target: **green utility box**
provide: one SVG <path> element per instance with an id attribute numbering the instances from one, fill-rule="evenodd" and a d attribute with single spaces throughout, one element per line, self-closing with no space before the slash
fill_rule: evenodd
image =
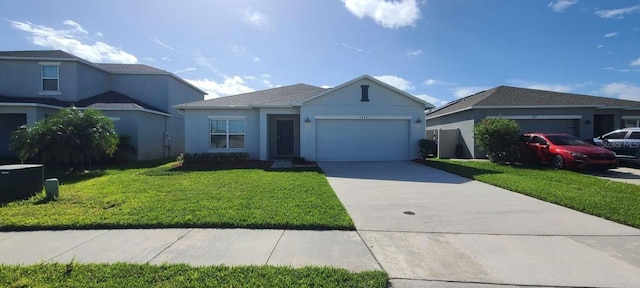
<path id="1" fill-rule="evenodd" d="M 39 164 L 12 164 L 10 165 L 0 165 L 0 202 L 6 202 L 15 200 L 26 199 L 42 191 L 43 187 L 43 181 L 44 177 L 43 172 L 43 165 Z"/>

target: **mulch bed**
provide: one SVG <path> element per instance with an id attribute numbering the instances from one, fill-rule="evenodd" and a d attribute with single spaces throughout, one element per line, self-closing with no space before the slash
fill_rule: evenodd
<path id="1" fill-rule="evenodd" d="M 174 170 L 201 171 L 216 170 L 239 169 L 261 169 L 265 170 L 270 168 L 273 163 L 272 161 L 249 160 L 244 162 L 222 163 L 196 163 L 188 164 L 178 163 L 171 169 Z"/>

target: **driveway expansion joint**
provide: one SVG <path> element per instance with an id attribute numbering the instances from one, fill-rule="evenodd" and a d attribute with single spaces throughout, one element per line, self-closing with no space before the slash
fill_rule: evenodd
<path id="1" fill-rule="evenodd" d="M 179 236 L 176 240 L 171 243 L 166 247 L 159 252 L 157 254 L 147 261 L 144 263 L 148 264 L 156 258 L 165 251 L 171 247 L 176 243 L 182 239 L 188 234 L 194 230 L 194 228 L 190 228 L 183 234 Z"/>
<path id="2" fill-rule="evenodd" d="M 280 242 L 283 236 L 286 231 L 287 230 L 282 230 L 282 232 L 280 236 L 276 242 L 265 263 L 265 265 L 269 265 L 268 264 L 272 257 Z"/>
<path id="3" fill-rule="evenodd" d="M 104 232 L 97 235 L 83 242 L 56 255 L 52 257 L 45 261 L 45 262 L 49 262 L 58 257 L 66 253 L 83 245 L 99 237 L 108 233 L 113 230 L 105 230 Z"/>
<path id="4" fill-rule="evenodd" d="M 380 268 L 386 271 L 381 263 L 373 252 L 371 248 L 367 242 L 365 240 L 357 229 L 355 231 L 360 238 L 363 243 Z"/>

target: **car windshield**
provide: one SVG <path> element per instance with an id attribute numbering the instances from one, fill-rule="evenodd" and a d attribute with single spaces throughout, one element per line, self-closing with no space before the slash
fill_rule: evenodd
<path id="1" fill-rule="evenodd" d="M 546 135 L 547 139 L 551 142 L 556 145 L 563 146 L 570 146 L 568 145 L 577 146 L 589 146 L 590 144 L 577 138 L 573 136 L 567 135 Z"/>

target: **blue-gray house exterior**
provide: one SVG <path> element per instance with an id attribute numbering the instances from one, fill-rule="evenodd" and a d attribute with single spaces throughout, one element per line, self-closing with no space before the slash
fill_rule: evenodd
<path id="1" fill-rule="evenodd" d="M 73 105 L 79 109 L 94 109 L 100 111 L 114 121 L 119 134 L 126 134 L 130 136 L 133 144 L 137 149 L 134 160 L 143 160 L 174 156 L 184 151 L 184 116 L 172 106 L 184 103 L 203 100 L 206 93 L 172 73 L 142 64 L 112 64 L 92 63 L 61 50 L 44 50 L 40 51 L 0 51 L 0 157 L 9 157 L 13 155 L 7 148 L 11 131 L 24 124 L 31 125 L 60 110 Z"/>

